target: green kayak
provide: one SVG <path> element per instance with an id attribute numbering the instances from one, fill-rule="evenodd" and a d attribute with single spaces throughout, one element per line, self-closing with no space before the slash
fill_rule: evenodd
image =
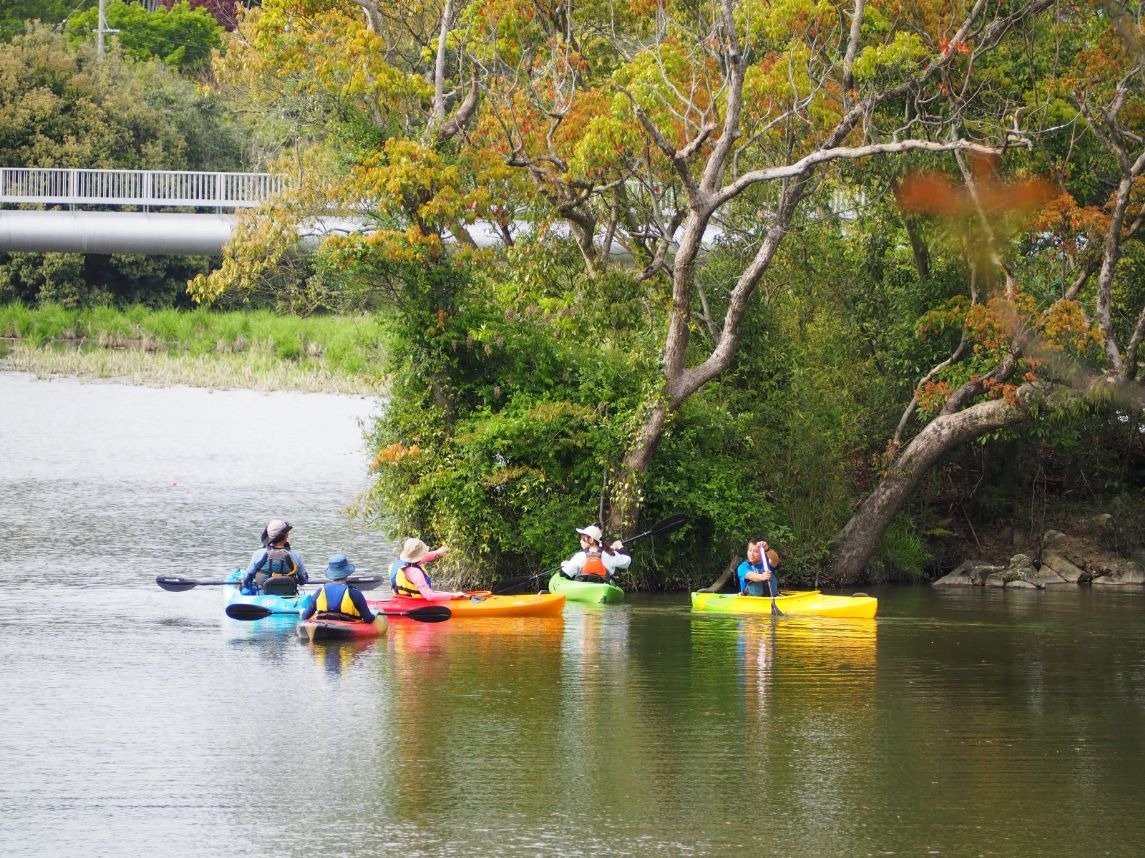
<path id="1" fill-rule="evenodd" d="M 567 602 L 576 602 L 594 604 L 612 604 L 621 602 L 624 598 L 624 590 L 610 583 L 601 583 L 572 580 L 564 577 L 561 573 L 557 572 L 550 579 L 548 583 L 548 592 L 564 594 Z"/>

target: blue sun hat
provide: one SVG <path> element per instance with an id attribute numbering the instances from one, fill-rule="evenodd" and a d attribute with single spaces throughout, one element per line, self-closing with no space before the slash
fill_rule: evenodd
<path id="1" fill-rule="evenodd" d="M 345 554 L 337 554 L 330 557 L 327 564 L 326 573 L 328 578 L 336 581 L 348 578 L 356 569 L 355 565 L 350 562 Z"/>

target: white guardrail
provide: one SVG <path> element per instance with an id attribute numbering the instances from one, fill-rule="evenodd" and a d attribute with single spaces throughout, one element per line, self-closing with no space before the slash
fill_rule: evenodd
<path id="1" fill-rule="evenodd" d="M 168 207 L 182 207 L 226 209 L 256 207 L 285 187 L 285 176 L 262 173 L 36 168 L 0 168 L 0 204 L 33 204 L 56 205 Z"/>

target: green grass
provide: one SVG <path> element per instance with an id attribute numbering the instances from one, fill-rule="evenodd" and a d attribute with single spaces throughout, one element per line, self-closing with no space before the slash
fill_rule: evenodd
<path id="1" fill-rule="evenodd" d="M 280 316 L 268 310 L 217 312 L 201 308 L 189 311 L 148 309 L 139 305 L 122 309 L 99 307 L 72 310 L 52 304 L 32 309 L 21 304 L 0 305 L 0 335 L 11 341 L 4 366 L 38 373 L 124 377 L 143 383 L 175 383 L 201 386 L 375 392 L 382 386 L 379 323 L 372 317 L 315 316 L 306 318 Z"/>

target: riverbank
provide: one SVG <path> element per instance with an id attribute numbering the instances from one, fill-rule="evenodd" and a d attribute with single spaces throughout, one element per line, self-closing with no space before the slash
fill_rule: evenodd
<path id="1" fill-rule="evenodd" d="M 365 317 L 281 317 L 265 311 L 233 312 L 154 310 L 140 307 L 71 310 L 53 305 L 31 309 L 18 304 L 0 306 L 0 370 L 28 372 L 40 377 L 67 376 L 121 380 L 133 384 L 162 386 L 179 385 L 219 389 L 279 390 L 372 395 L 385 394 L 386 385 L 382 372 L 381 330 L 376 319 Z"/>

